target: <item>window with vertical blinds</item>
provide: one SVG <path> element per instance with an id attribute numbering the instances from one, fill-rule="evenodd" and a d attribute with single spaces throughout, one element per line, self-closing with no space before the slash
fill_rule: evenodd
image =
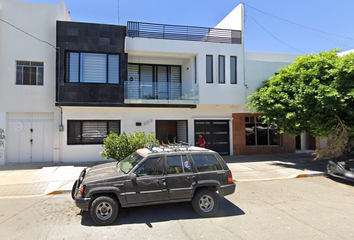
<path id="1" fill-rule="evenodd" d="M 231 56 L 230 59 L 230 83 L 233 84 L 237 84 L 237 57 L 235 56 Z"/>
<path id="2" fill-rule="evenodd" d="M 219 83 L 225 83 L 225 56 L 219 55 L 219 70 L 218 68 L 219 72 Z"/>
<path id="3" fill-rule="evenodd" d="M 120 134 L 120 121 L 118 120 L 68 120 L 68 134 L 67 143 L 68 145 L 81 144 L 103 144 L 103 139 L 107 137 L 111 132 L 115 133 Z"/>
<path id="4" fill-rule="evenodd" d="M 211 55 L 207 55 L 206 58 L 206 83 L 213 83 L 213 56 Z"/>
<path id="5" fill-rule="evenodd" d="M 93 83 L 106 83 L 119 84 L 119 71 L 120 73 L 119 64 L 119 55 L 110 54 L 92 53 L 86 53 L 70 52 L 67 54 L 68 62 L 68 70 L 67 68 L 68 76 L 68 82 Z"/>

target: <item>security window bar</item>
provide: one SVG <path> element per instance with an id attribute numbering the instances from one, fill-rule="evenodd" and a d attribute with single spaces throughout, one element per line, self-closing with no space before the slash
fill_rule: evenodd
<path id="1" fill-rule="evenodd" d="M 206 83 L 213 83 L 213 56 L 211 55 L 207 55 L 206 58 Z"/>
<path id="2" fill-rule="evenodd" d="M 119 76 L 120 74 L 120 55 L 111 54 L 93 53 L 68 52 L 67 55 L 67 82 L 86 83 L 100 83 L 119 84 L 120 80 Z"/>
<path id="3" fill-rule="evenodd" d="M 118 134 L 120 134 L 120 120 L 111 120 L 107 121 L 103 120 L 68 120 L 68 134 L 67 143 L 68 145 L 83 144 L 103 144 L 103 139 L 107 137 L 111 132 Z"/>
<path id="4" fill-rule="evenodd" d="M 278 132 L 278 128 L 277 125 L 273 125 L 263 124 L 259 118 L 255 117 L 246 117 L 245 120 L 245 128 L 246 146 L 269 146 L 280 145 L 281 136 Z"/>
<path id="5" fill-rule="evenodd" d="M 230 83 L 233 84 L 237 84 L 237 57 L 235 56 L 231 56 L 230 59 Z"/>
<path id="6" fill-rule="evenodd" d="M 219 83 L 225 83 L 225 56 L 219 55 L 218 63 L 219 69 Z"/>
<path id="7" fill-rule="evenodd" d="M 37 62 L 21 61 L 17 61 L 16 64 L 16 85 L 43 85 L 43 76 L 44 66 L 43 62 Z"/>

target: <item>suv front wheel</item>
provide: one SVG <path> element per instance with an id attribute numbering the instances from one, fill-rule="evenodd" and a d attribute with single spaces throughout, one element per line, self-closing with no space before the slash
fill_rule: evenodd
<path id="1" fill-rule="evenodd" d="M 192 200 L 192 205 L 197 214 L 201 216 L 202 217 L 210 217 L 215 215 L 218 209 L 219 203 L 219 196 L 214 192 L 208 189 L 200 189 L 202 190 L 197 190 Z"/>
<path id="2" fill-rule="evenodd" d="M 105 196 L 100 196 L 95 199 L 92 203 L 90 211 L 91 216 L 95 223 L 99 225 L 107 225 L 113 222 L 116 218 L 118 214 L 119 206 L 116 200 L 109 196 L 107 196 L 103 195 Z"/>

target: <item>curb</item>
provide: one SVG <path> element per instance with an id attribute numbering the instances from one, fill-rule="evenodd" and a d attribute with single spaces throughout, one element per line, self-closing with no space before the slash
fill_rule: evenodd
<path id="1" fill-rule="evenodd" d="M 67 189 L 63 190 L 55 190 L 45 194 L 43 195 L 48 195 L 61 194 L 69 192 L 71 192 L 71 190 Z"/>
<path id="2" fill-rule="evenodd" d="M 286 179 L 303 178 L 311 177 L 326 176 L 326 173 L 320 172 L 311 172 L 307 173 L 299 173 L 286 177 L 271 178 L 255 179 L 249 179 L 239 180 L 233 179 L 233 182 L 246 182 L 263 181 L 281 180 Z"/>

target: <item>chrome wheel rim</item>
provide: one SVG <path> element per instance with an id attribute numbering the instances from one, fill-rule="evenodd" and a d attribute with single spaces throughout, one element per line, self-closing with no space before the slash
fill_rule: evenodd
<path id="1" fill-rule="evenodd" d="M 96 216 L 101 220 L 105 220 L 109 219 L 112 215 L 112 206 L 107 202 L 101 202 L 101 203 L 97 205 L 96 210 Z"/>
<path id="2" fill-rule="evenodd" d="M 208 195 L 204 195 L 200 198 L 199 203 L 199 205 L 200 209 L 204 212 L 210 212 L 214 207 L 214 202 L 213 198 Z"/>

